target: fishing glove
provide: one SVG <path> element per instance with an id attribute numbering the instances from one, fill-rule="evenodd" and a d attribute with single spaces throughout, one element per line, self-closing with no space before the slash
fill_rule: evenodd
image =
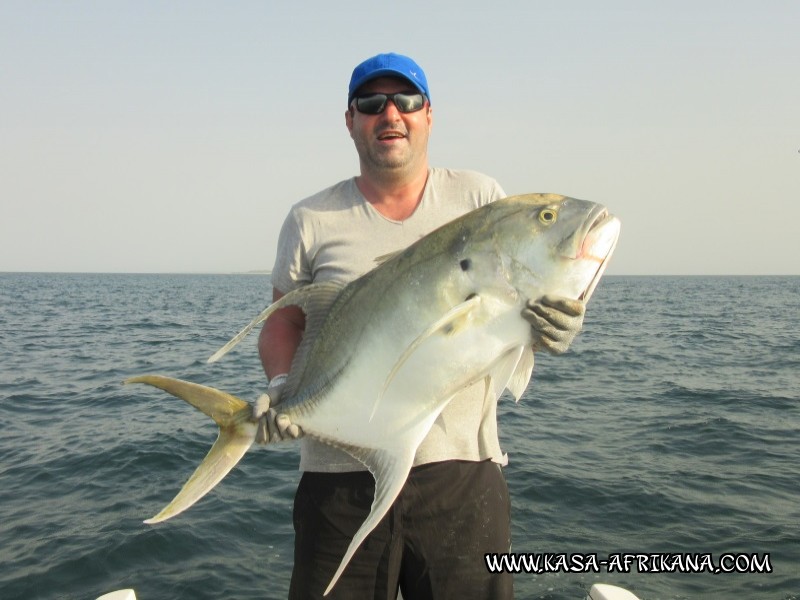
<path id="1" fill-rule="evenodd" d="M 544 350 L 552 354 L 561 354 L 565 352 L 582 327 L 585 311 L 585 303 L 580 300 L 574 300 L 559 296 L 547 295 L 535 300 L 529 300 L 526 304 L 526 308 L 522 311 L 522 315 L 531 325 L 533 342 L 532 346 L 534 351 Z"/>
<path id="2" fill-rule="evenodd" d="M 291 423 L 288 416 L 278 412 L 277 407 L 281 402 L 281 395 L 288 375 L 278 375 L 271 380 L 266 393 L 261 395 L 256 401 L 253 407 L 253 419 L 259 422 L 255 441 L 260 444 L 264 444 L 295 439 L 302 437 L 303 433 L 299 426 Z"/>

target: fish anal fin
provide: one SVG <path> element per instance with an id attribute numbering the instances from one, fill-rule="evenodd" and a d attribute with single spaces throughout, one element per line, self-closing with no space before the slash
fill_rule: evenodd
<path id="1" fill-rule="evenodd" d="M 387 513 L 403 487 L 413 464 L 414 450 L 400 449 L 395 451 L 383 449 L 379 450 L 373 450 L 342 446 L 346 450 L 365 465 L 375 478 L 375 496 L 371 506 L 370 512 L 353 538 L 336 571 L 323 595 L 327 595 L 333 588 L 357 550 L 365 539 Z"/>

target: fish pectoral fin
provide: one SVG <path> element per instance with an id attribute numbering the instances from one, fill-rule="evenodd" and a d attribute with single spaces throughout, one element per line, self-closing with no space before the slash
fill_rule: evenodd
<path id="1" fill-rule="evenodd" d="M 471 316 L 481 303 L 480 295 L 475 294 L 463 302 L 455 306 L 439 319 L 433 323 L 410 344 L 397 361 L 387 377 L 381 391 L 374 404 L 370 419 L 372 421 L 379 404 L 396 375 L 412 354 L 427 340 L 436 334 L 451 335 L 455 334 L 468 324 Z"/>
<path id="2" fill-rule="evenodd" d="M 348 447 L 343 448 L 364 464 L 375 478 L 375 496 L 371 506 L 370 513 L 354 536 L 333 577 L 323 595 L 327 595 L 331 591 L 356 551 L 364 540 L 386 514 L 399 494 L 405 483 L 413 463 L 414 449 L 385 450 L 372 450 Z"/>
<path id="3" fill-rule="evenodd" d="M 210 387 L 162 376 L 147 375 L 128 379 L 125 383 L 144 383 L 157 387 L 186 401 L 212 418 L 220 427 L 218 438 L 207 455 L 173 500 L 154 517 L 144 522 L 150 524 L 160 522 L 168 519 L 187 509 L 199 500 L 222 480 L 239 461 L 254 442 L 257 426 L 251 421 L 252 409 L 248 403 L 234 396 Z"/>
<path id="4" fill-rule="evenodd" d="M 309 318 L 313 320 L 316 315 L 324 315 L 338 296 L 345 284 L 335 282 L 325 282 L 301 287 L 288 293 L 275 302 L 271 304 L 256 317 L 228 342 L 208 359 L 207 363 L 213 363 L 219 360 L 248 335 L 253 328 L 262 323 L 274 312 L 278 309 L 293 305 L 300 307 Z"/>

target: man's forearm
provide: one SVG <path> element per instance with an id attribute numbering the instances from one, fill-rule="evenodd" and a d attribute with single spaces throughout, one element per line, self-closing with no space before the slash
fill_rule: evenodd
<path id="1" fill-rule="evenodd" d="M 258 344 L 259 355 L 266 375 L 270 379 L 280 374 L 289 373 L 294 355 L 302 339 L 305 323 L 305 315 L 299 307 L 290 306 L 276 311 L 265 323 L 260 334 Z M 279 299 L 285 294 L 275 289 L 273 295 L 273 302 Z"/>

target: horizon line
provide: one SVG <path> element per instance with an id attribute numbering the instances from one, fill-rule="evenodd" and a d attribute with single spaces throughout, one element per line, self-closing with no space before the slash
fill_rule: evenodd
<path id="1" fill-rule="evenodd" d="M 34 271 L 22 270 L 6 271 L 0 270 L 0 275 L 12 274 L 67 275 L 272 275 L 272 270 L 226 271 L 79 271 L 52 271 L 48 270 Z M 800 273 L 612 273 L 606 273 L 603 278 L 614 277 L 799 277 Z"/>

